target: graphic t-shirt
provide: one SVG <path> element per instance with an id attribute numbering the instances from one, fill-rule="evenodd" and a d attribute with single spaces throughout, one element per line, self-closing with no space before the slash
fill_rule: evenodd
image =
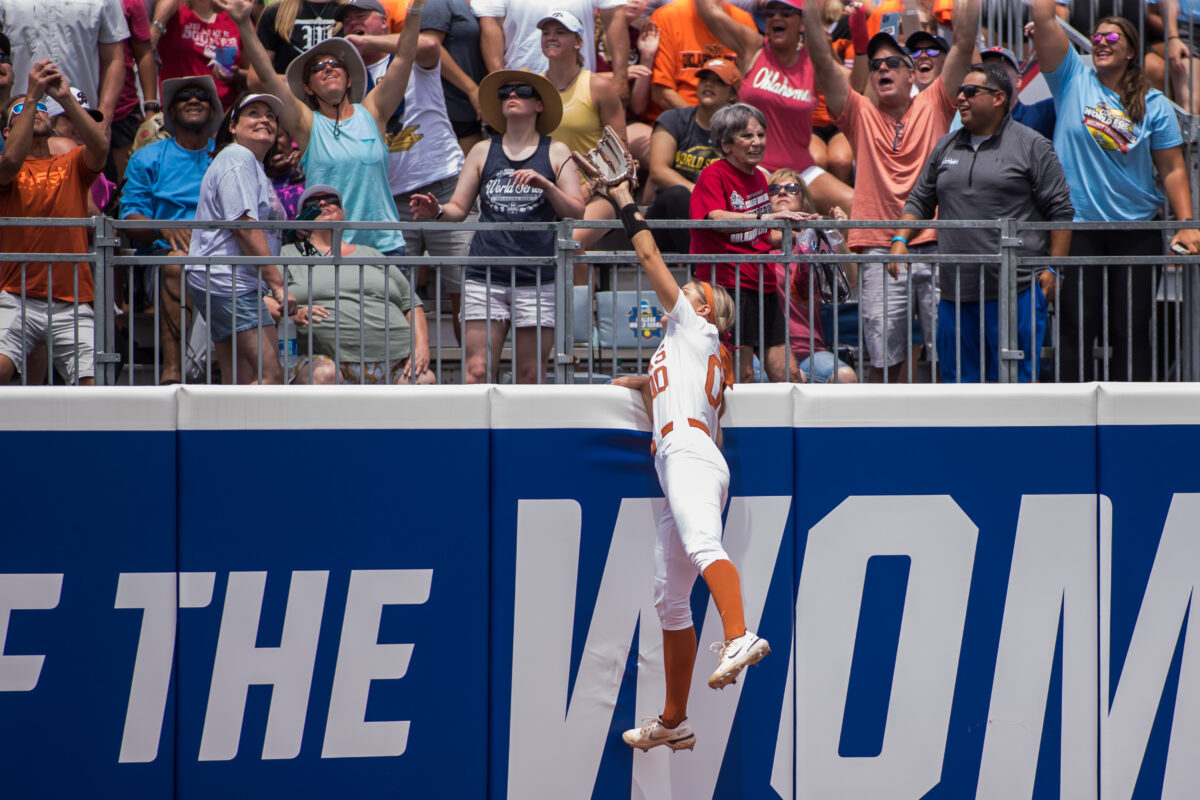
<path id="1" fill-rule="evenodd" d="M 676 149 L 671 167 L 694 184 L 704 168 L 722 157 L 722 153 L 711 143 L 710 132 L 700 127 L 695 120 L 699 107 L 693 107 L 669 109 L 659 116 L 656 124 L 661 127 L 676 140 Z"/>
<path id="2" fill-rule="evenodd" d="M 274 29 L 280 3 L 267 6 L 260 18 L 257 27 L 257 34 L 265 49 L 274 53 L 273 66 L 276 73 L 285 74 L 288 65 L 306 50 L 330 37 L 335 23 L 333 17 L 338 5 L 336 2 L 313 2 L 305 0 L 299 9 L 289 37 L 284 38 Z"/>
<path id="3" fill-rule="evenodd" d="M 812 118 L 817 101 L 813 70 L 807 49 L 800 49 L 798 61 L 790 66 L 783 66 L 765 39 L 762 50 L 743 78 L 737 99 L 761 110 L 767 122 L 766 146 L 762 165 L 769 173 L 786 166 L 801 172 L 814 164 L 809 148 L 812 132 Z"/>
<path id="4" fill-rule="evenodd" d="M 1155 185 L 1152 151 L 1181 146 L 1182 141 L 1177 120 L 1168 100 L 1157 89 L 1147 91 L 1145 116 L 1140 124 L 1132 123 L 1117 94 L 1101 84 L 1094 70 L 1086 66 L 1072 48 L 1067 54 L 1056 70 L 1043 73 L 1053 95 L 1057 116 L 1054 139 L 1055 149 L 1069 184 L 1077 221 L 1137 221 L 1153 219 L 1165 200 Z"/>
<path id="5" fill-rule="evenodd" d="M 690 219 L 704 220 L 711 211 L 718 210 L 753 214 L 770 212 L 766 174 L 759 168 L 748 174 L 731 165 L 727 160 L 722 159 L 712 163 L 701 172 L 691 196 Z M 732 254 L 760 254 L 769 252 L 768 228 L 754 227 L 743 230 L 691 229 L 691 254 L 727 253 Z M 744 289 L 757 291 L 761 282 L 764 293 L 776 291 L 775 272 L 766 264 L 721 264 L 697 264 L 696 277 L 731 289 L 737 280 Z"/>
<path id="6" fill-rule="evenodd" d="M 85 148 L 80 146 L 67 153 L 43 158 L 27 158 L 12 183 L 0 188 L 0 217 L 37 217 L 82 218 L 88 216 L 87 204 L 88 190 L 98 174 L 91 172 L 83 161 Z M 86 228 L 31 226 L 27 227 L 6 227 L 3 231 L 3 247 L 4 251 L 33 253 L 70 252 L 84 253 L 88 251 Z M 55 299 L 69 301 L 74 299 L 75 264 L 70 262 L 54 262 L 51 291 Z M 26 266 L 25 290 L 26 296 L 44 298 L 48 296 L 47 264 L 30 262 Z M 4 262 L 0 267 L 0 289 L 19 296 L 21 289 L 21 262 Z M 79 302 L 91 302 L 94 298 L 94 287 L 91 269 L 84 263 L 78 268 Z"/>
<path id="7" fill-rule="evenodd" d="M 676 90 L 687 104 L 695 106 L 698 102 L 696 91 L 698 83 L 695 73 L 705 63 L 714 58 L 724 58 L 736 64 L 736 54 L 723 46 L 700 18 L 695 8 L 695 0 L 677 0 L 659 8 L 651 14 L 651 21 L 660 28 L 660 44 L 654 60 L 652 83 Z M 737 22 L 755 31 L 753 19 L 748 13 L 726 2 L 725 11 Z"/>
<path id="8" fill-rule="evenodd" d="M 217 59 L 227 66 L 236 65 L 241 57 L 241 39 L 237 24 L 223 11 L 218 11 L 210 22 L 203 21 L 188 5 L 181 4 L 176 14 L 170 19 L 158 49 L 162 62 L 159 73 L 160 80 L 197 75 L 208 75 L 211 71 L 209 60 Z M 224 108 L 229 108 L 237 96 L 237 84 L 216 79 L 218 95 Z"/>

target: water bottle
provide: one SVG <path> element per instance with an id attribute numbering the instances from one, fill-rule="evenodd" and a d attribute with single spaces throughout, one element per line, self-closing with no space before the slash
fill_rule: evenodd
<path id="1" fill-rule="evenodd" d="M 290 317 L 284 316 L 280 330 L 279 348 L 280 362 L 286 373 L 298 362 L 298 349 L 297 328 L 294 322 Z"/>

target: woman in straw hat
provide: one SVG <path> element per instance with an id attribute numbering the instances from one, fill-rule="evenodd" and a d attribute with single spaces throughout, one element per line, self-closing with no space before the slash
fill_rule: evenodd
<path id="1" fill-rule="evenodd" d="M 316 45 L 288 64 L 286 81 L 274 71 L 269 56 L 257 38 L 250 17 L 253 0 L 213 0 L 238 23 L 247 57 L 265 88 L 285 101 L 279 124 L 296 140 L 308 182 L 357 187 L 348 199 L 347 218 L 373 222 L 400 222 L 387 181 L 388 152 L 383 138 L 389 120 L 403 100 L 415 56 L 424 0 L 412 0 L 395 56 L 383 79 L 368 93 L 366 67 L 357 50 L 345 39 L 331 38 Z M 398 229 L 346 231 L 345 240 L 370 246 L 387 255 L 404 255 L 404 237 Z"/>
<path id="2" fill-rule="evenodd" d="M 435 196 L 414 194 L 410 204 L 414 218 L 426 217 L 453 222 L 464 219 L 478 196 L 481 222 L 531 222 L 583 217 L 584 201 L 578 175 L 567 146 L 548 137 L 561 120 L 562 108 L 555 86 L 545 77 L 523 70 L 501 70 L 489 74 L 480 82 L 479 97 L 483 119 L 499 134 L 475 145 L 468 155 L 452 200 L 442 207 Z M 466 383 L 493 382 L 498 371 L 501 347 L 510 326 L 515 327 L 513 369 L 517 383 L 539 383 L 547 355 L 552 353 L 555 300 L 553 267 L 499 266 L 466 266 L 462 309 Z M 513 256 L 547 256 L 555 254 L 554 231 L 489 230 L 476 232 L 468 255 L 501 258 Z"/>

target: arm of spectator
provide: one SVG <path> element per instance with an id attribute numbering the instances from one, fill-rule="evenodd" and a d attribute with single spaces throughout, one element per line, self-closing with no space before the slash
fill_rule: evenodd
<path id="1" fill-rule="evenodd" d="M 869 76 L 867 50 L 870 38 L 867 24 L 869 12 L 862 3 L 858 3 L 849 11 L 849 25 L 851 32 L 853 49 L 855 54 L 849 78 L 849 86 L 855 91 L 861 94 L 865 93 L 867 89 Z"/>
<path id="2" fill-rule="evenodd" d="M 756 29 L 750 29 L 734 20 L 725 10 L 723 0 L 695 0 L 696 11 L 703 22 L 722 45 L 736 53 L 739 72 L 745 74 L 762 48 L 762 38 Z M 823 24 L 819 24 L 812 30 L 824 30 Z M 819 36 L 813 39 L 823 39 Z"/>
<path id="3" fill-rule="evenodd" d="M 32 147 L 34 122 L 37 112 L 36 105 L 45 95 L 49 83 L 62 77 L 53 61 L 44 59 L 35 63 L 29 73 L 27 89 L 22 112 L 14 120 L 10 117 L 6 121 L 9 127 L 9 132 L 4 151 L 0 156 L 0 186 L 8 186 L 15 179 Z"/>
<path id="4" fill-rule="evenodd" d="M 1153 161 L 1162 181 L 1166 196 L 1176 219 L 1180 221 L 1192 220 L 1191 195 L 1187 169 L 1181 147 L 1176 146 L 1163 149 L 1151 151 Z M 1200 254 L 1200 231 L 1189 228 L 1178 229 L 1171 241 L 1172 246 L 1180 244 L 1187 248 L 1189 254 Z"/>
<path id="5" fill-rule="evenodd" d="M 552 167 L 557 179 L 552 183 L 539 173 L 532 170 L 518 170 L 513 176 L 515 182 L 519 185 L 527 184 L 542 188 L 548 200 L 560 218 L 582 219 L 584 215 L 585 203 L 577 168 L 566 145 L 558 141 L 552 141 L 549 153 Z"/>
<path id="6" fill-rule="evenodd" d="M 844 109 L 850 88 L 848 79 L 844 68 L 835 55 L 826 35 L 818 35 L 806 40 L 818 88 L 824 94 L 828 111 L 831 118 L 837 119 Z M 806 0 L 804 11 L 804 24 L 807 29 L 824 31 L 822 15 L 824 5 L 823 0 Z"/>
<path id="7" fill-rule="evenodd" d="M 465 219 L 478 195 L 481 172 L 492 142 L 486 139 L 475 144 L 468 153 L 451 200 L 444 205 L 440 204 L 435 195 L 431 193 L 425 194 L 414 193 L 410 201 L 410 210 L 414 218 L 439 219 L 446 222 L 457 222 Z"/>
<path id="8" fill-rule="evenodd" d="M 180 0 L 157 0 L 151 19 L 151 45 L 152 49 L 156 48 L 161 37 L 165 33 L 168 22 L 177 12 Z"/>
<path id="9" fill-rule="evenodd" d="M 396 45 L 395 55 L 384 76 L 364 98 L 362 104 L 374 117 L 381 133 L 385 131 L 388 120 L 402 102 L 411 76 L 412 67 L 417 54 L 420 37 L 420 16 L 423 10 L 424 0 L 412 0 L 408 7 L 405 26 Z M 436 55 L 438 51 L 435 47 L 433 51 Z"/>
<path id="10" fill-rule="evenodd" d="M 625 110 L 618 92 L 615 78 L 604 74 L 593 73 L 590 80 L 590 89 L 602 127 L 612 127 L 622 139 L 626 138 Z"/>
<path id="11" fill-rule="evenodd" d="M 123 42 L 99 43 L 98 47 L 100 62 L 100 84 L 97 108 L 103 115 L 102 130 L 107 131 L 111 126 L 116 106 L 124 83 L 125 74 Z"/>
<path id="12" fill-rule="evenodd" d="M 158 102 L 158 75 L 154 49 L 149 41 L 136 41 L 130 40 L 131 47 L 137 67 L 138 78 L 144 101 L 151 102 Z"/>
<path id="13" fill-rule="evenodd" d="M 646 375 L 635 375 L 633 376 L 618 376 L 611 381 L 612 385 L 632 389 L 637 391 L 646 409 L 648 416 L 653 420 L 653 399 L 651 394 L 649 377 Z"/>
<path id="14" fill-rule="evenodd" d="M 425 314 L 421 305 L 415 305 L 406 315 L 412 331 L 413 340 L 412 353 L 401 374 L 413 381 L 427 369 L 430 363 L 430 355 L 428 331 Z"/>
<path id="15" fill-rule="evenodd" d="M 673 168 L 674 157 L 678 147 L 676 139 L 661 125 L 656 125 L 653 130 L 650 145 L 650 162 L 649 167 L 651 179 L 659 190 L 663 190 L 672 186 L 682 186 L 690 192 L 694 189 L 694 184 Z"/>
<path id="16" fill-rule="evenodd" d="M 492 72 L 504 69 L 505 36 L 503 29 L 503 19 L 496 17 L 479 17 L 481 52 L 487 71 Z"/>
<path id="17" fill-rule="evenodd" d="M 619 101 L 623 103 L 629 96 L 630 92 L 628 72 L 630 45 L 628 26 L 624 6 L 619 6 L 599 10 L 600 21 L 606 31 L 609 50 L 609 57 L 613 72 L 613 78 Z"/>
<path id="18" fill-rule="evenodd" d="M 301 154 L 306 150 L 312 127 L 312 109 L 306 104 L 301 103 L 292 93 L 283 78 L 275 72 L 271 58 L 259 39 L 251 17 L 254 0 L 212 0 L 215 6 L 228 14 L 237 25 L 241 36 L 243 52 L 250 64 L 259 86 L 265 91 L 276 96 L 282 102 L 282 111 L 278 123 L 289 132 L 297 143 Z"/>
<path id="19" fill-rule="evenodd" d="M 673 88 L 667 87 L 660 84 L 653 84 L 651 88 L 651 97 L 654 103 L 664 110 L 680 107 L 686 107 L 689 105 L 679 93 Z"/>
<path id="20" fill-rule="evenodd" d="M 262 280 L 268 285 L 271 295 L 281 307 L 286 307 L 289 317 L 296 312 L 297 302 L 294 296 L 288 292 L 277 264 L 264 265 L 261 270 Z M 264 230 L 258 228 L 241 228 L 232 230 L 235 239 L 244 256 L 259 257 L 271 257 L 272 255 Z M 238 220 L 255 220 L 248 213 L 244 213 Z"/>
<path id="21" fill-rule="evenodd" d="M 953 23 L 953 39 L 949 53 L 947 54 L 942 74 L 943 88 L 950 102 L 954 100 L 951 91 L 956 90 L 961 84 L 975 60 L 975 50 L 979 32 L 980 10 L 980 0 L 955 0 Z"/>
<path id="22" fill-rule="evenodd" d="M 1158 5 L 1162 14 L 1160 19 L 1163 23 L 1163 30 L 1166 56 L 1171 70 L 1178 72 L 1186 72 L 1190 59 L 1190 51 L 1188 46 L 1183 40 L 1179 33 L 1178 17 L 1179 13 L 1179 0 L 1167 0 Z M 1147 15 L 1148 23 L 1153 16 L 1148 7 Z"/>
<path id="23" fill-rule="evenodd" d="M 629 66 L 629 74 L 632 82 L 630 91 L 629 108 L 632 113 L 640 117 L 649 108 L 651 100 L 650 89 L 650 80 L 652 73 L 650 68 L 641 64 L 637 64 Z"/>
<path id="24" fill-rule="evenodd" d="M 440 47 L 441 70 L 443 78 L 466 94 L 477 114 L 481 114 L 478 97 L 478 85 L 457 63 L 444 45 L 445 32 L 428 28 L 421 31 L 423 37 L 428 37 L 434 39 Z"/>
<path id="25" fill-rule="evenodd" d="M 48 83 L 46 89 L 48 95 L 62 106 L 66 117 L 73 124 L 81 138 L 85 149 L 83 157 L 83 164 L 94 173 L 102 172 L 107 161 L 109 142 L 106 130 L 81 107 L 70 87 L 66 77 L 60 73 L 57 78 Z"/>
<path id="26" fill-rule="evenodd" d="M 1031 16 L 1033 23 L 1033 42 L 1042 72 L 1054 72 L 1061 63 L 1070 45 L 1068 38 L 1059 23 L 1054 0 L 1031 0 Z"/>
<path id="27" fill-rule="evenodd" d="M 903 256 L 909 253 L 907 242 L 920 233 L 924 228 L 913 226 L 896 229 L 894 235 L 889 254 Z M 888 262 L 886 266 L 887 271 L 893 279 L 898 278 L 900 268 L 908 268 L 908 265 L 900 262 Z M 910 223 L 925 217 L 908 212 L 908 206 L 897 221 Z"/>

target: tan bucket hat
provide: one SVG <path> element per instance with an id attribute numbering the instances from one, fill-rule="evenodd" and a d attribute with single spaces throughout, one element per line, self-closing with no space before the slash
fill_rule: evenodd
<path id="1" fill-rule="evenodd" d="M 534 88 L 541 100 L 543 109 L 538 118 L 536 129 L 541 135 L 548 135 L 559 126 L 562 116 L 562 103 L 559 93 L 551 81 L 542 75 L 523 69 L 494 71 L 485 76 L 479 84 L 479 101 L 483 118 L 492 129 L 503 134 L 507 129 L 507 121 L 502 112 L 502 104 L 497 93 L 498 89 L 505 84 L 517 82 L 529 84 Z"/>

